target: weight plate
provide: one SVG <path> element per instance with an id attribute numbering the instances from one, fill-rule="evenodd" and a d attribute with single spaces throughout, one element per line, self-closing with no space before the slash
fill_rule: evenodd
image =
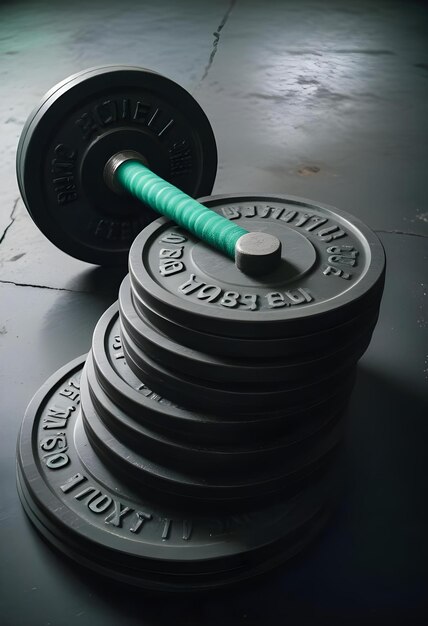
<path id="1" fill-rule="evenodd" d="M 153 376 L 158 378 L 154 390 L 167 392 L 179 385 L 182 402 L 190 396 L 192 399 L 197 388 L 207 390 L 207 397 L 202 393 L 197 406 L 202 407 L 212 400 L 218 405 L 211 393 L 218 395 L 218 401 L 223 396 L 226 403 L 236 396 L 229 408 L 239 408 L 242 399 L 244 408 L 255 406 L 267 409 L 283 399 L 291 398 L 290 391 L 297 387 L 300 389 L 327 380 L 342 370 L 354 366 L 364 353 L 371 340 L 373 325 L 363 330 L 350 342 L 333 354 L 320 358 L 292 363 L 281 362 L 274 364 L 261 361 L 246 364 L 214 360 L 203 353 L 188 350 L 186 354 L 176 360 L 172 351 L 167 355 L 171 357 L 166 365 L 163 360 L 153 358 L 152 354 L 144 347 L 140 347 L 129 334 L 125 326 L 121 325 L 121 334 L 125 357 L 129 356 L 131 367 L 136 375 L 151 380 Z M 257 378 L 257 367 L 261 369 Z M 178 403 L 177 396 L 171 396 Z M 195 353 L 196 359 L 192 360 Z M 180 346 L 176 344 L 179 351 Z"/>
<path id="2" fill-rule="evenodd" d="M 303 398 L 314 402 L 325 397 L 331 388 L 339 384 L 343 376 L 347 376 L 369 345 L 371 333 L 356 353 L 349 355 L 345 362 L 337 364 L 334 370 L 323 372 L 315 380 L 308 377 L 304 380 L 272 385 L 265 384 L 259 386 L 239 384 L 222 385 L 184 376 L 179 372 L 171 370 L 154 361 L 135 346 L 130 340 L 123 328 L 121 328 L 123 350 L 127 364 L 138 378 L 142 379 L 158 393 L 165 393 L 169 398 L 183 406 L 195 409 L 203 409 L 208 405 L 217 411 L 228 411 L 247 412 L 279 409 L 286 406 L 293 407 L 298 406 Z"/>
<path id="3" fill-rule="evenodd" d="M 251 357 L 268 358 L 293 357 L 305 354 L 316 354 L 331 350 L 334 345 L 339 345 L 369 323 L 376 324 L 379 313 L 379 307 L 378 303 L 367 308 L 362 314 L 336 326 L 308 334 L 274 339 L 267 338 L 257 339 L 238 337 L 227 337 L 199 331 L 179 324 L 159 314 L 149 307 L 131 287 L 133 307 L 142 318 L 146 318 L 156 328 L 183 346 L 199 350 L 202 345 L 207 353 L 223 357 L 242 358 Z"/>
<path id="4" fill-rule="evenodd" d="M 120 421 L 121 431 L 119 437 L 106 427 L 98 412 L 99 406 L 93 402 L 93 372 L 90 355 L 81 381 L 82 417 L 90 443 L 97 454 L 114 472 L 121 471 L 128 481 L 133 481 L 136 486 L 143 484 L 159 493 L 164 493 L 167 497 L 178 496 L 198 501 L 233 502 L 271 497 L 273 492 L 285 489 L 306 478 L 321 467 L 340 440 L 343 432 L 343 424 L 337 412 L 313 436 L 294 442 L 290 436 L 283 441 L 272 441 L 264 447 L 254 448 L 234 447 L 223 444 L 222 448 L 209 446 L 203 447 L 183 443 L 157 435 L 145 427 L 128 419 L 116 410 L 116 425 Z"/>
<path id="5" fill-rule="evenodd" d="M 156 312 L 189 328 L 229 337 L 272 338 L 293 336 L 332 327 L 360 314 L 368 307 L 379 303 L 383 287 L 385 260 L 383 248 L 375 234 L 356 218 L 330 207 L 294 197 L 238 195 L 202 198 L 203 204 L 249 230 L 272 233 L 282 241 L 283 261 L 274 272 L 256 279 L 241 273 L 231 260 L 164 218 L 148 226 L 136 239 L 130 251 L 129 263 L 131 284 L 144 302 Z"/>
<path id="6" fill-rule="evenodd" d="M 267 463 L 254 467 L 244 464 L 241 471 L 231 471 L 218 465 L 206 467 L 209 463 L 208 458 L 204 468 L 202 463 L 194 468 L 197 453 L 189 454 L 189 461 L 184 461 L 186 450 L 181 450 L 182 462 L 178 464 L 179 446 L 175 446 L 176 459 L 165 458 L 165 442 L 161 447 L 161 441 L 152 437 L 152 444 L 157 446 L 147 453 L 147 438 L 144 444 L 144 452 L 128 445 L 117 439 L 113 438 L 111 433 L 97 416 L 86 387 L 86 381 L 82 376 L 82 415 L 87 428 L 90 443 L 97 454 L 116 475 L 119 470 L 129 483 L 132 481 L 136 488 L 143 485 L 159 495 L 163 493 L 165 498 L 176 497 L 197 502 L 202 501 L 220 504 L 227 503 L 247 502 L 271 498 L 277 492 L 281 492 L 292 487 L 321 469 L 330 459 L 333 451 L 342 439 L 343 431 L 343 422 L 337 419 L 319 436 L 298 446 L 299 450 L 290 451 L 280 459 L 274 459 Z M 162 456 L 161 462 L 153 459 L 158 456 Z M 89 466 L 93 456 L 88 461 Z"/>
<path id="7" fill-rule="evenodd" d="M 336 403 L 330 407 L 330 411 L 284 432 L 272 434 L 268 440 L 265 433 L 264 440 L 245 437 L 238 437 L 232 440 L 197 442 L 187 439 L 182 433 L 177 436 L 173 433 L 159 433 L 143 420 L 135 420 L 110 400 L 98 382 L 93 364 L 92 355 L 88 355 L 86 367 L 86 379 L 81 385 L 83 413 L 84 422 L 93 445 L 105 455 L 108 460 L 115 458 L 124 466 L 124 461 L 120 457 L 120 450 L 125 451 L 126 465 L 130 463 L 129 448 L 136 450 L 152 461 L 181 470 L 185 466 L 188 472 L 215 472 L 221 475 L 233 470 L 237 472 L 259 471 L 264 472 L 266 463 L 283 461 L 286 455 L 291 458 L 314 445 L 333 428 L 347 401 L 347 397 L 339 407 Z M 241 430 L 245 431 L 245 421 L 241 425 Z M 119 453 L 116 443 L 120 442 Z"/>
<path id="8" fill-rule="evenodd" d="M 91 73 L 94 69 L 90 69 L 85 71 L 73 74 L 57 84 L 43 96 L 43 98 L 39 104 L 35 107 L 27 119 L 22 130 L 17 148 L 16 161 L 16 166 L 17 180 L 21 195 L 24 197 L 25 191 L 21 184 L 23 177 L 23 163 L 21 159 L 22 149 L 26 144 L 27 135 L 34 119 L 52 95 L 71 82 L 77 77 L 83 77 L 84 74 Z"/>
<path id="9" fill-rule="evenodd" d="M 154 589 L 176 591 L 203 589 L 229 584 L 256 575 L 282 562 L 297 552 L 321 531 L 336 494 L 334 474 L 320 474 L 301 491 L 286 499 L 274 498 L 268 505 L 228 511 L 207 507 L 189 508 L 183 503 L 159 502 L 141 485 L 136 488 L 114 475 L 95 454 L 85 434 L 80 411 L 80 380 L 84 359 L 79 358 L 60 370 L 44 384 L 30 403 L 23 421 L 18 442 L 18 489 L 24 509 L 38 529 L 54 546 L 84 565 L 122 581 Z"/>
<path id="10" fill-rule="evenodd" d="M 131 197 L 119 196 L 108 189 L 103 180 L 104 165 L 113 154 L 126 148 L 143 154 L 152 170 L 193 197 L 211 191 L 214 182 L 217 162 L 215 140 L 208 120 L 200 107 L 190 94 L 172 81 L 154 72 L 140 68 L 121 66 L 108 66 L 84 71 L 65 80 L 50 91 L 30 116 L 21 136 L 17 153 L 17 178 L 24 202 L 37 225 L 52 242 L 67 253 L 88 262 L 109 265 L 126 263 L 129 248 L 136 234 L 157 216 L 153 211 Z"/>
<path id="11" fill-rule="evenodd" d="M 157 433 L 184 442 L 197 442 L 201 447 L 220 445 L 226 441 L 257 442 L 262 446 L 274 437 L 291 436 L 296 440 L 310 436 L 345 405 L 354 381 L 354 370 L 348 376 L 342 375 L 337 377 L 335 384 L 325 390 L 321 399 L 310 401 L 304 395 L 299 405 L 294 407 L 286 406 L 277 411 L 269 412 L 264 410 L 247 414 L 233 411 L 223 411 L 217 414 L 207 411 L 191 411 L 178 406 L 154 391 L 145 383 L 138 379 L 128 366 L 124 357 L 117 306 L 113 304 L 101 317 L 95 329 L 92 344 L 92 355 L 87 364 L 88 371 L 92 372 L 92 362 L 95 374 L 87 377 L 97 409 L 104 421 L 113 432 L 123 433 L 124 429 L 114 407 L 118 407 L 131 419 Z M 97 388 L 101 388 L 105 395 L 100 395 Z M 111 401 L 106 404 L 105 396 Z"/>
<path id="12" fill-rule="evenodd" d="M 119 302 L 121 323 L 132 344 L 126 347 L 132 352 L 132 345 L 144 354 L 169 369 L 177 370 L 186 376 L 199 378 L 207 381 L 231 383 L 249 382 L 257 384 L 265 382 L 270 383 L 283 382 L 318 377 L 335 368 L 357 350 L 362 343 L 366 343 L 367 337 L 373 330 L 377 320 L 370 320 L 369 324 L 362 325 L 357 332 L 341 340 L 339 344 L 331 343 L 330 350 L 324 350 L 319 354 L 313 352 L 289 359 L 279 359 L 261 360 L 255 351 L 253 359 L 234 359 L 207 354 L 202 343 L 199 350 L 183 346 L 157 330 L 141 313 L 137 314 L 133 304 L 129 281 L 129 277 L 125 277 L 119 291 Z"/>

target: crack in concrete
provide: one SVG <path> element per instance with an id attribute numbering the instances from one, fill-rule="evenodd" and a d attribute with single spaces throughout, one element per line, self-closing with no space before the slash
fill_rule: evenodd
<path id="1" fill-rule="evenodd" d="M 18 287 L 26 287 L 51 290 L 62 291 L 72 293 L 86 294 L 90 294 L 93 292 L 88 291 L 76 290 L 65 288 L 56 287 L 36 284 L 26 283 L 19 283 L 14 281 L 6 280 L 0 280 L 0 284 L 7 284 L 12 285 Z"/>
<path id="2" fill-rule="evenodd" d="M 214 60 L 215 55 L 216 55 L 220 39 L 220 35 L 222 30 L 226 24 L 233 9 L 237 1 L 238 0 L 230 0 L 229 6 L 222 19 L 217 29 L 213 34 L 214 38 L 213 44 L 209 59 L 200 82 L 201 83 L 205 80 L 209 72 Z"/>
<path id="3" fill-rule="evenodd" d="M 386 230 L 378 229 L 373 232 L 384 234 L 395 234 L 411 236 L 419 237 L 424 238 L 428 238 L 428 235 L 417 233 L 405 231 L 397 230 Z"/>
<path id="4" fill-rule="evenodd" d="M 14 222 L 15 222 L 16 216 L 15 214 L 17 209 L 19 200 L 20 200 L 20 196 L 18 196 L 14 201 L 12 210 L 10 214 L 10 221 L 8 225 L 5 228 L 0 238 L 0 244 L 3 242 L 9 229 L 10 229 Z"/>

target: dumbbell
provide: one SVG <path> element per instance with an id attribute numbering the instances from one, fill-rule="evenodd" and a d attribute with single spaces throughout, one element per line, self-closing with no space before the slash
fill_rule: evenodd
<path id="1" fill-rule="evenodd" d="M 48 92 L 30 116 L 22 133 L 17 152 L 17 178 L 23 199 L 36 224 L 61 249 L 85 261 L 110 264 L 123 261 L 135 235 L 156 216 L 152 210 L 168 215 L 202 239 L 236 259 L 239 268 L 251 274 L 268 272 L 280 262 L 281 245 L 278 239 L 267 233 L 249 233 L 194 201 L 184 190 L 193 195 L 206 195 L 211 191 L 217 162 L 217 154 L 214 137 L 207 118 L 195 100 L 181 87 L 158 74 L 138 68 L 106 67 L 79 73 L 64 81 Z M 125 189 L 146 206 L 140 206 L 122 194 Z M 177 187 L 158 176 L 148 166 L 161 173 Z"/>

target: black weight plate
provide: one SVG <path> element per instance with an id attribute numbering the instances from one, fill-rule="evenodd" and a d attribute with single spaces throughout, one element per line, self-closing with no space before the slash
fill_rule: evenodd
<path id="1" fill-rule="evenodd" d="M 97 381 L 91 355 L 88 355 L 86 367 L 86 377 L 81 381 L 82 415 L 86 430 L 93 445 L 107 461 L 115 462 L 132 471 L 135 464 L 132 460 L 131 449 L 150 461 L 181 472 L 186 467 L 186 473 L 200 475 L 216 474 L 217 479 L 228 480 L 228 475 L 232 470 L 236 474 L 264 474 L 268 464 L 281 463 L 286 459 L 287 465 L 293 463 L 301 464 L 301 460 L 296 458 L 313 452 L 334 427 L 344 407 L 331 406 L 331 412 L 308 422 L 305 428 L 298 428 L 296 432 L 291 431 L 279 436 L 275 435 L 269 440 L 262 442 L 258 439 L 246 440 L 239 437 L 231 441 L 225 438 L 222 442 L 208 442 L 204 445 L 172 435 L 160 434 L 148 425 L 134 419 L 111 402 Z M 245 430 L 244 422 L 241 431 Z"/>
<path id="2" fill-rule="evenodd" d="M 136 564 L 132 563 L 132 558 L 123 564 L 122 554 L 103 545 L 104 538 L 101 533 L 96 541 L 84 539 L 82 534 L 67 533 L 66 524 L 56 525 L 46 516 L 28 490 L 21 472 L 18 466 L 17 473 L 17 490 L 25 512 L 38 531 L 44 536 L 53 547 L 71 559 L 95 572 L 134 586 L 156 591 L 179 592 L 192 592 L 233 585 L 241 581 L 256 577 L 284 563 L 299 553 L 318 536 L 328 520 L 335 498 L 332 498 L 311 517 L 298 527 L 290 531 L 282 541 L 276 542 L 265 551 L 261 559 L 253 558 L 251 563 L 246 554 L 242 560 L 246 563 L 229 571 L 212 574 L 173 574 L 148 571 L 142 568 L 142 559 L 135 558 Z M 73 516 L 72 521 L 82 521 Z"/>
<path id="3" fill-rule="evenodd" d="M 132 342 L 125 330 L 121 327 L 123 350 L 127 363 L 137 377 L 143 380 L 157 392 L 166 394 L 171 400 L 189 408 L 200 409 L 209 406 L 215 410 L 245 412 L 279 409 L 283 407 L 298 405 L 303 397 L 315 401 L 322 398 L 328 389 L 337 385 L 342 376 L 350 371 L 368 347 L 371 337 L 371 329 L 354 350 L 350 352 L 344 360 L 328 370 L 319 371 L 317 376 L 307 376 L 300 380 L 273 384 L 223 384 L 204 381 L 194 377 L 186 377 L 181 372 L 167 368 L 152 359 Z"/>
<path id="4" fill-rule="evenodd" d="M 164 366 L 180 372 L 187 376 L 194 377 L 213 382 L 250 382 L 258 384 L 262 382 L 281 382 L 316 377 L 321 373 L 335 368 L 359 347 L 361 341 L 365 341 L 367 336 L 375 327 L 376 319 L 358 328 L 357 332 L 346 338 L 342 338 L 339 344 L 332 343 L 330 349 L 317 354 L 313 352 L 289 359 L 262 360 L 255 354 L 253 359 L 235 359 L 210 355 L 205 352 L 203 344 L 196 350 L 183 346 L 157 330 L 141 313 L 137 314 L 132 302 L 129 277 L 125 277 L 119 291 L 119 303 L 121 323 L 133 343 L 149 357 Z"/>
<path id="5" fill-rule="evenodd" d="M 24 174 L 23 167 L 23 162 L 21 157 L 23 146 L 26 146 L 26 141 L 27 135 L 32 126 L 32 122 L 48 100 L 58 91 L 69 83 L 73 82 L 76 77 L 81 77 L 85 74 L 91 73 L 94 69 L 92 68 L 85 71 L 74 74 L 68 77 L 56 85 L 44 95 L 40 103 L 36 106 L 28 117 L 24 125 L 17 148 L 16 159 L 16 166 L 17 180 L 20 192 L 23 198 L 25 198 L 25 190 L 22 186 L 23 174 Z M 30 213 L 31 214 L 30 208 L 28 209 Z"/>
<path id="6" fill-rule="evenodd" d="M 197 379 L 200 383 L 233 385 L 250 384 L 255 393 L 258 386 L 268 385 L 267 389 L 277 389 L 277 385 L 310 381 L 327 378 L 330 372 L 335 372 L 343 364 L 347 365 L 349 358 L 362 357 L 361 350 L 367 348 L 375 325 L 374 321 L 334 352 L 313 358 L 301 359 L 289 362 L 282 360 L 273 361 L 221 359 L 192 349 L 182 347 L 147 325 L 142 339 L 133 326 L 129 326 L 127 319 L 122 316 L 121 326 L 123 326 L 125 350 L 129 352 L 136 363 L 141 363 L 142 368 L 160 366 L 160 372 L 170 370 L 190 379 Z M 143 323 L 141 319 L 137 330 L 142 330 Z"/>
<path id="7" fill-rule="evenodd" d="M 249 508 L 244 511 L 223 511 L 206 508 L 188 508 L 157 501 L 140 485 L 137 489 L 125 484 L 110 472 L 95 454 L 86 437 L 79 409 L 80 378 L 84 359 L 79 358 L 60 370 L 43 385 L 30 404 L 23 421 L 18 442 L 18 489 L 24 509 L 38 529 L 53 545 L 85 566 L 126 582 L 154 589 L 179 591 L 208 588 L 227 584 L 253 576 L 282 562 L 302 548 L 320 529 L 325 521 L 335 493 L 334 475 L 320 475 L 302 491 L 286 499 L 273 499 L 267 506 Z"/>
<path id="8" fill-rule="evenodd" d="M 253 231 L 269 232 L 282 240 L 283 260 L 276 270 L 265 276 L 254 278 L 245 275 L 237 269 L 233 261 L 164 218 L 148 226 L 137 238 L 130 251 L 129 263 L 131 283 L 142 299 L 156 312 L 183 325 L 200 331 L 232 337 L 273 338 L 294 336 L 332 327 L 360 314 L 368 307 L 379 302 L 383 287 L 385 263 L 384 251 L 378 237 L 360 221 L 341 211 L 295 197 L 237 195 L 203 198 L 201 202 L 214 211 L 231 219 L 237 224 Z"/>
<path id="9" fill-rule="evenodd" d="M 159 496 L 181 498 L 195 502 L 205 501 L 218 504 L 252 502 L 272 497 L 275 492 L 289 489 L 322 468 L 330 459 L 333 451 L 342 439 L 344 425 L 340 419 L 335 419 L 313 440 L 307 440 L 280 458 L 273 459 L 268 463 L 252 466 L 244 462 L 240 472 L 234 467 L 232 472 L 231 466 L 223 468 L 212 463 L 215 452 L 210 453 L 211 458 L 206 460 L 205 465 L 198 456 L 197 450 L 182 446 L 175 446 L 152 436 L 151 442 L 155 449 L 149 450 L 147 436 L 142 447 L 141 428 L 139 441 L 133 447 L 114 437 L 99 418 L 91 399 L 86 378 L 89 371 L 84 369 L 81 382 L 82 394 L 82 414 L 86 435 L 97 454 L 115 474 L 119 472 L 130 485 L 131 481 L 136 487 L 143 485 Z M 171 455 L 168 459 L 166 450 L 167 444 Z M 91 457 L 88 461 L 88 469 L 91 469 Z M 176 461 L 181 455 L 181 463 Z M 140 442 L 140 449 L 135 449 Z"/>
<path id="10" fill-rule="evenodd" d="M 161 394 L 157 394 L 136 376 L 127 365 L 123 354 L 117 305 L 113 304 L 101 317 L 95 329 L 92 344 L 92 357 L 88 359 L 88 371 L 94 367 L 95 374 L 87 379 L 96 397 L 97 409 L 112 432 L 122 431 L 116 411 L 111 411 L 111 406 L 118 407 L 133 420 L 164 436 L 187 442 L 193 441 L 202 446 L 221 444 L 225 441 L 258 442 L 262 445 L 274 437 L 290 435 L 296 440 L 308 436 L 322 426 L 331 415 L 337 413 L 346 402 L 354 383 L 354 371 L 347 376 L 339 376 L 332 387 L 322 394 L 323 398 L 315 402 L 303 397 L 301 403 L 294 407 L 286 406 L 275 412 L 262 411 L 258 413 L 240 414 L 233 411 L 224 411 L 216 414 L 208 411 L 191 411 L 177 406 Z M 97 390 L 98 384 L 110 401 L 110 407 L 106 405 Z"/>
<path id="11" fill-rule="evenodd" d="M 85 261 L 109 265 L 126 263 L 128 250 L 136 234 L 158 215 L 131 197 L 118 196 L 109 190 L 103 182 L 103 169 L 108 158 L 120 150 L 129 149 L 142 153 L 152 170 L 192 196 L 210 192 L 215 178 L 217 159 L 215 140 L 209 122 L 197 102 L 182 88 L 170 80 L 154 72 L 140 68 L 121 66 L 109 66 L 84 71 L 67 79 L 52 89 L 30 116 L 22 133 L 17 153 L 17 178 L 24 201 L 33 219 L 45 235 L 62 250 Z"/>
<path id="12" fill-rule="evenodd" d="M 267 338 L 259 339 L 220 336 L 186 327 L 157 313 L 147 305 L 131 287 L 132 299 L 132 304 L 137 313 L 148 320 L 154 327 L 180 344 L 199 351 L 202 345 L 209 354 L 223 357 L 242 358 L 267 358 L 294 357 L 304 354 L 317 354 L 324 351 L 331 351 L 334 346 L 346 341 L 362 327 L 371 322 L 376 323 L 379 313 L 379 302 L 366 308 L 362 314 L 342 324 L 310 334 L 272 339 Z"/>

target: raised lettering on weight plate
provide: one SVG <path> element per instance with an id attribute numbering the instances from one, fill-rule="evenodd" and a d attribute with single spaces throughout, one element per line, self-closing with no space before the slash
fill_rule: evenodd
<path id="1" fill-rule="evenodd" d="M 122 521 L 124 517 L 128 514 L 134 510 L 129 507 L 124 506 L 118 501 L 114 501 L 114 511 L 105 518 L 105 523 L 112 525 L 119 528 L 122 527 Z"/>
<path id="2" fill-rule="evenodd" d="M 193 166 L 192 154 L 186 139 L 177 142 L 175 142 L 169 150 L 170 173 L 172 177 L 191 173 Z M 167 126 L 160 132 L 159 136 L 165 132 L 169 126 Z"/>
<path id="3" fill-rule="evenodd" d="M 146 521 L 150 521 L 152 519 L 152 515 L 141 511 L 135 511 L 135 514 L 137 518 L 136 522 L 130 527 L 130 532 L 134 533 L 135 534 L 139 532 L 143 526 Z"/>
<path id="4" fill-rule="evenodd" d="M 284 208 L 280 208 L 267 206 L 260 212 L 260 218 L 265 218 L 278 219 L 284 211 Z"/>
<path id="5" fill-rule="evenodd" d="M 327 242 L 346 236 L 346 233 L 336 225 L 324 228 L 317 233 L 318 236 L 322 241 Z"/>
<path id="6" fill-rule="evenodd" d="M 94 110 L 96 116 L 100 124 L 104 126 L 111 124 L 117 120 L 117 105 L 116 101 L 106 100 L 96 106 Z"/>
<path id="7" fill-rule="evenodd" d="M 220 209 L 222 213 L 225 218 L 230 220 L 239 219 L 241 216 L 241 212 L 235 207 L 224 207 Z"/>
<path id="8" fill-rule="evenodd" d="M 296 216 L 298 211 L 287 209 L 280 215 L 279 219 L 288 223 L 292 221 Z"/>
<path id="9" fill-rule="evenodd" d="M 171 520 L 167 518 L 163 520 L 162 540 L 166 541 L 169 537 L 170 530 L 171 526 Z"/>
<path id="10" fill-rule="evenodd" d="M 79 485 L 87 480 L 87 478 L 80 473 L 77 473 L 66 481 L 60 488 L 64 493 L 67 493 L 72 490 Z"/>
<path id="11" fill-rule="evenodd" d="M 168 134 L 169 129 L 174 125 L 175 121 L 172 119 L 170 119 L 165 125 L 158 133 L 158 137 L 163 137 Z"/>
<path id="12" fill-rule="evenodd" d="M 44 453 L 42 457 L 46 465 L 49 469 L 56 470 L 66 466 L 70 460 L 67 453 L 68 445 L 66 435 L 64 432 L 58 432 L 48 436 L 41 440 L 39 444 Z"/>
<path id="13" fill-rule="evenodd" d="M 168 276 L 176 274 L 181 272 L 185 270 L 185 265 L 180 261 L 166 260 L 160 259 L 159 271 L 162 276 Z"/>
<path id="14" fill-rule="evenodd" d="M 195 274 L 192 273 L 189 278 L 186 282 L 179 286 L 179 291 L 186 295 L 188 295 L 192 293 L 204 285 L 204 283 L 203 283 L 197 279 Z"/>
<path id="15" fill-rule="evenodd" d="M 103 513 L 109 508 L 112 503 L 112 498 L 104 494 L 100 494 L 96 499 L 91 501 L 88 506 L 91 511 L 97 514 Z"/>
<path id="16" fill-rule="evenodd" d="M 328 276 L 333 275 L 331 276 L 335 276 L 348 280 L 350 279 L 352 275 L 350 273 L 346 272 L 339 268 L 333 267 L 329 265 L 324 268 L 323 273 L 324 275 Z"/>
<path id="17" fill-rule="evenodd" d="M 159 255 L 160 258 L 172 258 L 176 259 L 177 258 L 181 258 L 183 253 L 183 248 L 182 246 L 180 247 L 175 249 L 163 248 L 160 250 Z"/>
<path id="18" fill-rule="evenodd" d="M 285 294 L 294 305 L 298 304 L 302 304 L 306 302 L 311 302 L 313 299 L 307 290 L 301 288 L 297 288 L 299 289 L 285 291 Z"/>
<path id="19" fill-rule="evenodd" d="M 174 232 L 170 232 L 163 236 L 163 237 L 160 241 L 163 243 L 171 244 L 175 244 L 178 245 L 186 242 L 187 240 L 188 239 L 179 233 Z"/>
<path id="20" fill-rule="evenodd" d="M 223 293 L 220 287 L 216 285 L 205 285 L 200 288 L 196 296 L 198 299 L 203 300 L 207 302 L 212 302 L 216 300 Z"/>
<path id="21" fill-rule="evenodd" d="M 120 335 L 115 335 L 113 339 L 112 345 L 112 349 L 116 351 L 114 355 L 115 359 L 118 360 L 126 358 L 122 350 L 122 344 Z"/>
<path id="22" fill-rule="evenodd" d="M 151 108 L 151 105 L 147 104 L 143 103 L 145 102 L 138 101 L 135 107 L 133 118 L 135 120 L 139 122 L 145 122 L 147 119 L 148 114 Z"/>
<path id="23" fill-rule="evenodd" d="M 308 214 L 299 214 L 298 218 L 295 223 L 295 226 L 300 227 L 304 226 L 309 220 L 312 216 Z"/>
<path id="24" fill-rule="evenodd" d="M 89 140 L 94 132 L 96 132 L 98 126 L 94 118 L 91 113 L 85 112 L 81 116 L 75 123 L 80 130 L 84 140 Z"/>
<path id="25" fill-rule="evenodd" d="M 114 100 L 110 99 L 100 101 L 93 106 L 91 110 L 83 112 L 78 119 L 75 120 L 75 125 L 79 130 L 83 139 L 89 142 L 98 131 L 123 120 L 130 121 L 147 126 L 155 134 L 160 138 L 164 138 L 168 133 L 169 129 L 174 125 L 174 119 L 170 118 L 160 109 L 155 107 L 150 103 L 144 100 L 140 100 L 134 101 L 128 98 Z"/>
<path id="26" fill-rule="evenodd" d="M 304 230 L 310 232 L 314 230 L 320 226 L 325 224 L 328 220 L 325 218 L 319 217 L 321 216 L 312 215 L 310 218 L 310 222 L 306 225 Z"/>
<path id="27" fill-rule="evenodd" d="M 43 417 L 42 424 L 42 429 L 54 429 L 58 428 L 62 429 L 66 427 L 68 419 L 72 413 L 77 408 L 74 406 L 70 406 L 66 408 L 59 408 L 55 407 L 48 407 L 48 416 Z"/>
<path id="28" fill-rule="evenodd" d="M 157 394 L 143 383 L 138 386 L 137 389 L 139 391 L 147 398 L 154 401 L 170 406 L 175 406 L 173 403 L 168 400 Z"/>
<path id="29" fill-rule="evenodd" d="M 354 268 L 357 264 L 357 259 L 359 252 L 352 246 L 331 246 L 327 248 L 327 253 L 331 255 L 328 258 L 329 263 L 336 264 L 341 264 L 348 265 Z"/>
<path id="30" fill-rule="evenodd" d="M 75 175 L 77 152 L 65 144 L 60 143 L 56 146 L 54 152 L 55 156 L 51 162 L 52 183 L 56 196 L 58 205 L 65 205 L 75 201 L 78 197 Z"/>
<path id="31" fill-rule="evenodd" d="M 252 218 L 258 215 L 258 213 L 257 206 L 253 206 L 249 207 L 246 207 L 243 217 L 248 218 Z"/>
<path id="32" fill-rule="evenodd" d="M 101 493 L 100 490 L 92 486 L 89 486 L 74 496 L 75 499 L 78 500 L 86 501 L 86 504 L 89 504 L 90 501 Z"/>
<path id="33" fill-rule="evenodd" d="M 59 395 L 69 399 L 70 401 L 75 403 L 78 404 L 80 403 L 80 390 L 73 385 L 74 384 L 69 383 L 70 386 L 63 389 L 59 392 Z"/>
<path id="34" fill-rule="evenodd" d="M 190 540 L 192 532 L 193 526 L 191 521 L 185 520 L 183 522 L 182 535 L 182 539 L 186 541 Z"/>
<path id="35" fill-rule="evenodd" d="M 266 295 L 267 303 L 269 308 L 279 308 L 308 303 L 314 300 L 313 298 L 307 290 L 302 288 L 297 288 L 299 289 L 285 291 L 284 293 L 278 292 L 271 292 Z"/>
<path id="36" fill-rule="evenodd" d="M 68 454 L 64 451 L 65 452 L 60 452 L 50 455 L 46 455 L 44 459 L 47 467 L 52 470 L 60 469 L 66 466 L 70 461 Z"/>
<path id="37" fill-rule="evenodd" d="M 134 223 L 129 220 L 100 219 L 96 223 L 92 223 L 91 228 L 94 236 L 99 239 L 107 241 L 119 241 L 126 242 L 133 238 L 134 227 Z"/>

